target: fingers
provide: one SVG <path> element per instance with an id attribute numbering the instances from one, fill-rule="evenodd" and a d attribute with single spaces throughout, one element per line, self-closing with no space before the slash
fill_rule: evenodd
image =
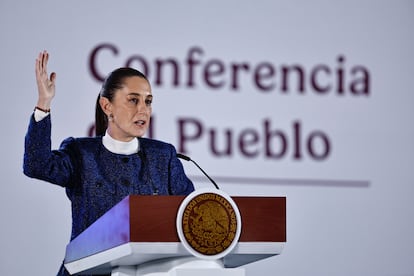
<path id="1" fill-rule="evenodd" d="M 38 56 L 35 63 L 35 69 L 37 76 L 40 76 L 43 71 L 43 58 L 44 52 L 40 52 Z"/>
<path id="2" fill-rule="evenodd" d="M 53 83 L 55 83 L 56 77 L 56 73 L 54 72 L 53 71 L 50 75 L 50 81 Z"/>
<path id="3" fill-rule="evenodd" d="M 47 72 L 47 64 L 49 57 L 49 55 L 47 51 L 43 51 L 42 60 L 42 70 L 43 68 L 44 72 Z"/>
<path id="4" fill-rule="evenodd" d="M 35 68 L 36 74 L 40 73 L 41 70 L 40 67 L 41 53 L 39 53 L 39 54 L 35 61 Z"/>
<path id="5" fill-rule="evenodd" d="M 49 57 L 49 55 L 47 51 L 45 50 L 42 52 L 40 52 L 36 60 L 35 67 L 36 71 L 40 73 L 46 73 L 47 71 L 47 64 Z"/>
<path id="6" fill-rule="evenodd" d="M 49 53 L 45 50 L 39 53 L 35 63 L 35 70 L 38 77 L 48 78 L 47 69 L 47 65 L 49 58 Z M 54 82 L 56 78 L 56 76 L 55 72 L 52 72 L 50 75 L 49 80 L 52 82 Z"/>

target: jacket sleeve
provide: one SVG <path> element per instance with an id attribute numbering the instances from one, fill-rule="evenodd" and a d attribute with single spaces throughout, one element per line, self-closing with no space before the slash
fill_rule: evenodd
<path id="1" fill-rule="evenodd" d="M 144 163 L 147 167 L 150 176 L 149 180 L 154 182 L 161 194 L 176 195 L 187 195 L 193 191 L 194 191 L 194 186 L 191 180 L 186 175 L 181 161 L 178 159 L 175 147 L 171 144 L 157 140 L 145 138 L 140 138 L 140 149 L 143 153 Z"/>
<path id="2" fill-rule="evenodd" d="M 34 121 L 34 117 L 32 114 L 25 138 L 25 144 L 23 166 L 23 170 L 24 174 L 30 177 L 42 180 L 65 187 L 70 183 L 71 176 L 73 175 L 73 166 L 71 148 L 73 145 L 73 138 L 69 138 L 63 142 L 59 150 L 51 150 L 51 120 L 50 115 L 38 122 Z"/>
<path id="3" fill-rule="evenodd" d="M 176 153 L 176 149 L 172 146 L 171 151 L 172 153 L 170 166 L 171 174 L 171 190 L 172 194 L 177 195 L 187 195 L 194 191 L 194 186 L 192 182 L 187 176 L 185 173 L 183 166 L 181 162 L 178 158 Z"/>

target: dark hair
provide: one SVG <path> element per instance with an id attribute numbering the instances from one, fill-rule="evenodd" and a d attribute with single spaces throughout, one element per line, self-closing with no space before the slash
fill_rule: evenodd
<path id="1" fill-rule="evenodd" d="M 117 90 L 121 89 L 123 86 L 125 78 L 133 77 L 137 76 L 143 78 L 148 81 L 148 80 L 144 74 L 135 69 L 127 67 L 123 67 L 115 70 L 110 73 L 103 83 L 101 90 L 99 94 L 96 102 L 95 117 L 95 132 L 96 136 L 100 136 L 104 135 L 106 130 L 108 126 L 108 119 L 106 115 L 103 111 L 99 103 L 100 97 L 106 97 L 111 103 L 113 99 Z"/>

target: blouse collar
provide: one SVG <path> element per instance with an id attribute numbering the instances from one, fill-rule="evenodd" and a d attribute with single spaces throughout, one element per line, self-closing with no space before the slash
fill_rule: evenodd
<path id="1" fill-rule="evenodd" d="M 102 138 L 102 142 L 105 148 L 113 153 L 127 155 L 137 153 L 139 150 L 139 140 L 137 139 L 132 139 L 131 141 L 127 142 L 116 140 L 110 136 L 108 132 L 106 132 L 104 136 Z"/>

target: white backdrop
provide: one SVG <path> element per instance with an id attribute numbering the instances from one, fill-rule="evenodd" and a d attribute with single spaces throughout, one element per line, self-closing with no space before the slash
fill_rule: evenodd
<path id="1" fill-rule="evenodd" d="M 107 49 L 99 51 L 94 64 L 101 75 L 134 59 L 132 65 L 143 70 L 142 61 L 148 64 L 148 76 L 153 84 L 154 102 L 153 134 L 155 138 L 170 142 L 197 161 L 229 195 L 267 195 L 287 197 L 287 243 L 283 254 L 246 266 L 248 275 L 413 275 L 414 219 L 414 156 L 413 93 L 414 5 L 412 1 L 195 1 L 37 1 L 29 2 L 1 0 L 0 10 L 2 106 L 0 110 L 3 121 L 0 207 L 1 221 L 0 275 L 54 275 L 63 259 L 70 232 L 70 204 L 62 188 L 25 177 L 22 173 L 23 142 L 28 121 L 36 101 L 34 61 L 39 51 L 47 49 L 51 56 L 49 69 L 57 72 L 57 95 L 52 107 L 53 132 L 52 141 L 55 148 L 67 136 L 86 136 L 94 117 L 94 104 L 101 84 L 91 74 L 90 55 L 98 45 L 109 44 L 117 48 L 117 54 Z M 181 73 L 173 84 L 173 71 L 167 67 L 162 69 L 157 84 L 156 61 L 175 60 Z M 198 187 L 210 185 L 191 163 L 184 163 L 185 169 Z M 193 52 L 194 66 L 189 65 L 189 51 L 196 46 L 203 52 Z M 235 80 L 233 64 L 240 66 Z M 193 72 L 193 86 L 189 85 L 189 72 Z M 302 80 L 294 68 L 302 69 Z M 317 87 L 327 89 L 325 93 L 318 92 Z M 269 88 L 266 92 L 259 85 Z"/>

